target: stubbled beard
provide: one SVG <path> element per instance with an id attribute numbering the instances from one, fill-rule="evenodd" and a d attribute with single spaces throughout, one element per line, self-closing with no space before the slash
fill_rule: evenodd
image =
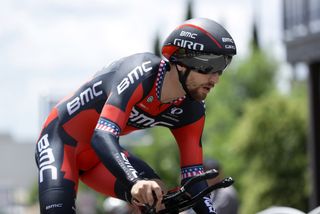
<path id="1" fill-rule="evenodd" d="M 198 101 L 201 101 L 205 99 L 207 95 L 206 93 L 200 93 L 199 90 L 195 89 L 191 90 L 189 90 L 189 93 L 192 98 Z"/>

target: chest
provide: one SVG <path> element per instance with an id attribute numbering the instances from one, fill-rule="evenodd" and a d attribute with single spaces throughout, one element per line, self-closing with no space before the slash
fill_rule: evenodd
<path id="1" fill-rule="evenodd" d="M 127 124 L 127 125 L 132 126 L 136 128 L 141 129 L 147 128 L 155 126 L 164 126 L 170 128 L 177 127 L 183 123 L 183 119 L 186 115 L 185 108 L 182 104 L 182 100 L 169 104 L 161 104 L 157 98 L 151 95 L 143 100 L 139 103 L 135 105 L 131 111 Z"/>

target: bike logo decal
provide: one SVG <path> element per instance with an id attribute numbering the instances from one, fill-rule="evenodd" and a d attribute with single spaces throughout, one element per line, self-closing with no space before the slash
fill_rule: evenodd
<path id="1" fill-rule="evenodd" d="M 203 197 L 205 205 L 206 205 L 209 211 L 209 213 L 213 213 L 216 214 L 216 211 L 214 207 L 212 199 L 209 197 Z"/>

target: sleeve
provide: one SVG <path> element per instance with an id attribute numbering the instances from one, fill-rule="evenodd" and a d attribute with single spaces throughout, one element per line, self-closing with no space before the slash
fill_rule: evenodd
<path id="1" fill-rule="evenodd" d="M 147 75 L 137 78 L 132 81 L 133 70 L 127 77 L 125 74 L 120 75 L 121 77 L 109 81 L 114 81 L 111 93 L 108 98 L 102 110 L 91 141 L 92 146 L 102 162 L 108 169 L 123 185 L 130 189 L 136 181 L 140 179 L 138 174 L 127 158 L 126 151 L 121 148 L 119 144 L 119 137 L 122 131 L 125 127 L 131 111 L 134 105 L 142 99 L 144 95 L 144 90 L 147 90 L 145 85 L 153 84 L 151 80 L 147 78 Z M 141 69 L 151 69 L 151 61 L 146 61 L 142 64 Z M 118 72 L 121 74 L 122 70 Z M 136 68 L 137 72 L 140 71 Z M 140 75 L 140 73 L 135 74 Z"/>
<path id="2" fill-rule="evenodd" d="M 203 167 L 203 155 L 201 139 L 202 134 L 205 120 L 203 115 L 200 119 L 192 123 L 179 128 L 171 130 L 177 142 L 179 148 L 180 154 L 181 178 L 181 183 L 183 184 L 192 177 L 198 174 L 202 174 L 204 172 Z M 208 200 L 209 197 L 204 197 L 202 201 L 198 202 L 193 209 L 198 213 L 216 213 L 214 208 L 212 205 L 211 200 Z M 191 195 L 195 195 L 208 186 L 207 185 L 206 181 L 202 181 L 193 186 L 190 191 Z"/>
<path id="3" fill-rule="evenodd" d="M 102 112 L 99 119 L 92 138 L 92 146 L 95 151 L 104 165 L 110 170 L 112 174 L 120 180 L 127 188 L 131 188 L 134 183 L 139 179 L 137 172 L 132 166 L 128 160 L 126 156 L 125 151 L 120 147 L 119 142 L 119 136 L 121 132 L 124 128 L 127 120 L 129 116 L 132 106 L 129 102 L 125 112 L 120 109 L 107 102 L 103 108 Z M 133 102 L 140 96 L 140 92 L 138 90 L 132 97 L 131 101 Z"/>

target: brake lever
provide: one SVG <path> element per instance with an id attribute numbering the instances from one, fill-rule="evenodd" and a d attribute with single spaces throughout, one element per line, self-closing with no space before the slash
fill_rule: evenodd
<path id="1" fill-rule="evenodd" d="M 179 207 L 186 207 L 186 209 L 190 208 L 195 205 L 194 204 L 198 202 L 199 199 L 205 196 L 213 191 L 217 189 L 224 188 L 231 186 L 234 182 L 234 180 L 230 177 L 226 177 L 228 178 L 225 178 L 221 181 L 214 185 L 208 187 L 194 196 L 189 200 L 185 200 L 179 204 Z"/>
<path id="2" fill-rule="evenodd" d="M 220 173 L 216 170 L 214 169 L 210 169 L 212 170 L 209 170 L 200 175 L 195 176 L 190 179 L 183 185 L 182 186 L 181 188 L 188 189 L 195 183 L 198 183 L 200 181 L 214 178 L 218 176 L 219 174 Z"/>
<path id="3" fill-rule="evenodd" d="M 234 183 L 234 181 L 231 177 L 227 177 L 218 183 L 212 186 L 210 186 L 205 189 L 196 195 L 192 197 L 184 198 L 179 198 L 182 199 L 175 204 L 170 203 L 170 206 L 166 207 L 166 209 L 162 210 L 161 210 L 157 213 L 162 214 L 171 213 L 171 210 L 178 211 L 177 213 L 188 209 L 193 207 L 199 200 L 201 198 L 205 196 L 211 192 L 217 189 L 222 188 L 228 187 Z M 170 212 L 167 211 L 170 210 Z"/>
<path id="4" fill-rule="evenodd" d="M 189 188 L 193 186 L 193 184 L 197 183 L 200 181 L 214 178 L 218 176 L 219 174 L 219 172 L 217 170 L 213 169 L 211 169 L 200 175 L 193 177 L 189 180 L 183 185 L 181 187 L 178 191 L 164 197 L 163 201 L 161 202 L 165 204 L 166 202 L 171 200 L 175 198 L 179 199 L 180 196 L 186 193 Z M 180 201 L 178 200 L 177 200 L 175 201 Z"/>

